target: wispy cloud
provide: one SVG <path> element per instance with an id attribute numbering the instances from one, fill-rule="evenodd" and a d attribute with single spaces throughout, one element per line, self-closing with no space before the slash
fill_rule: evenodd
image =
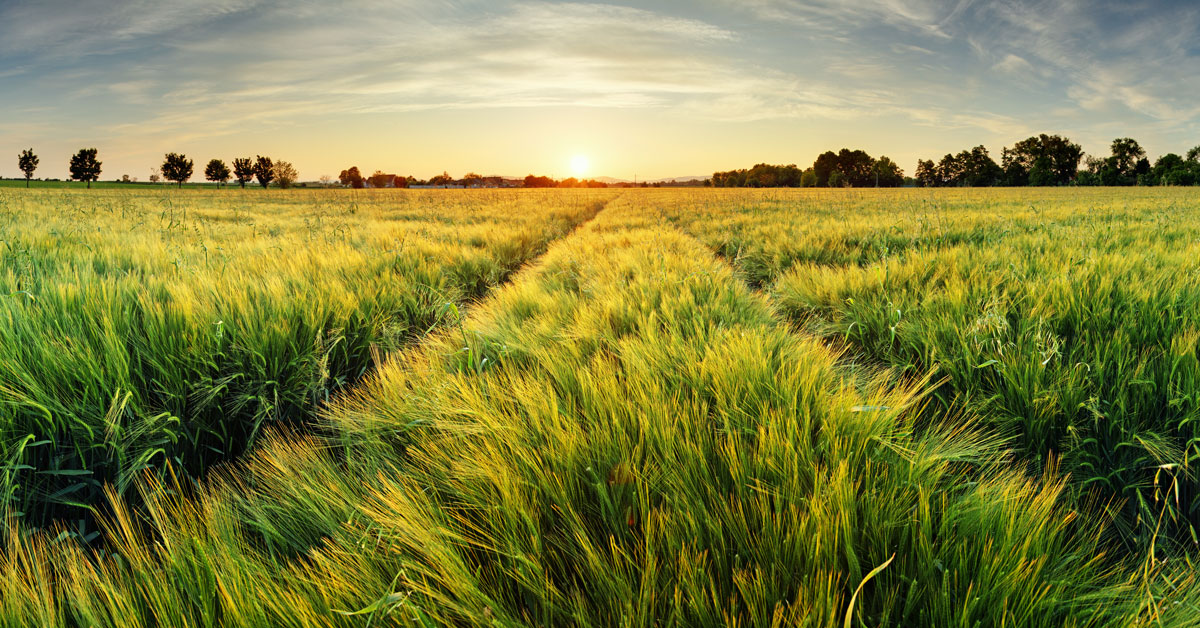
<path id="1" fill-rule="evenodd" d="M 948 39 L 952 36 L 945 28 L 972 4 L 973 0 L 956 0 L 949 2 L 941 0 L 729 0 L 732 5 L 748 9 L 768 19 L 784 20 L 816 28 L 843 28 L 847 26 L 868 26 L 884 23 L 908 29 L 938 38 Z"/>
<path id="2" fill-rule="evenodd" d="M 47 0 L 0 5 L 0 119 L 25 121 L 0 127 L 0 140 L 25 143 L 38 132 L 148 147 L 241 133 L 248 127 L 293 131 L 314 120 L 344 120 L 347 116 L 563 108 L 666 112 L 698 124 L 733 125 L 775 120 L 794 127 L 853 128 L 869 123 L 909 129 L 910 137 L 978 135 L 978 141 L 1007 142 L 1038 130 L 1071 129 L 1097 139 L 1120 123 L 1163 135 L 1193 133 L 1200 124 L 1200 8 L 1185 0 L 748 0 L 709 0 L 695 5 L 648 0 L 635 7 L 602 3 L 523 0 L 217 0 L 198 4 L 187 0 Z"/>

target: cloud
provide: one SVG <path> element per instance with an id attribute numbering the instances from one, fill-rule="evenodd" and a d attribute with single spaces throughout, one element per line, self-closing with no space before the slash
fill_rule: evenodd
<path id="1" fill-rule="evenodd" d="M 1009 62 L 1020 51 L 1065 86 L 1065 94 L 1079 106 L 1090 111 L 1126 111 L 1163 121 L 1186 123 L 1200 115 L 1200 84 L 1196 81 L 1200 60 L 1190 47 L 1200 35 L 1200 8 L 1184 3 L 1116 3 L 1072 1 L 1056 2 L 1020 2 L 1009 0 L 988 5 L 988 15 L 998 24 L 988 32 L 987 49 L 1005 55 L 997 69 L 1020 70 L 1018 61 Z"/>
<path id="2" fill-rule="evenodd" d="M 1035 71 L 1033 65 L 1018 55 L 1009 53 L 999 62 L 993 66 L 994 70 L 1010 74 L 1021 75 L 1031 74 Z"/>
<path id="3" fill-rule="evenodd" d="M 319 119 L 330 125 L 349 116 L 544 108 L 590 108 L 666 112 L 703 124 L 733 124 L 776 119 L 794 129 L 817 123 L 841 129 L 883 119 L 922 138 L 939 134 L 1006 142 L 1043 129 L 1109 129 L 1114 123 L 1164 134 L 1194 132 L 1200 117 L 1199 8 L 1182 0 L 1128 2 L 1093 0 L 709 0 L 704 3 L 645 3 L 639 8 L 592 2 L 547 2 L 530 0 L 218 0 L 200 4 L 182 0 L 46 0 L 0 6 L 0 119 L 22 119 L 28 124 L 0 127 L 0 140 L 26 142 L 34 127 L 89 142 L 159 145 L 240 133 L 249 128 L 292 133 Z"/>
<path id="4" fill-rule="evenodd" d="M 952 36 L 943 29 L 972 4 L 972 0 L 728 0 L 731 5 L 747 9 L 769 20 L 785 20 L 807 25 L 822 25 L 827 28 L 863 27 L 884 23 L 922 33 L 936 38 L 947 39 Z"/>
<path id="5" fill-rule="evenodd" d="M 42 81 L 56 90 L 67 84 L 74 99 L 104 98 L 137 109 L 102 127 L 109 134 L 206 136 L 237 132 L 248 124 L 288 124 L 298 117 L 442 110 L 548 107 L 675 108 L 689 115 L 712 120 L 741 121 L 769 118 L 843 118 L 879 112 L 892 98 L 879 88 L 854 88 L 819 79 L 800 77 L 738 57 L 739 34 L 711 23 L 634 8 L 588 3 L 523 2 L 499 9 L 464 2 L 441 13 L 378 10 L 365 20 L 362 5 L 317 14 L 283 5 L 263 5 L 228 28 L 204 29 L 202 15 L 189 15 L 180 26 L 152 15 L 130 28 L 144 34 L 135 39 L 155 53 L 138 55 L 135 63 L 65 67 Z M 95 38 L 80 46 L 104 48 L 124 42 L 126 35 L 111 32 L 106 39 Z M 230 3 L 208 12 L 209 19 L 246 9 Z M 879 71 L 867 66 L 845 67 L 844 73 Z M 70 30 L 75 18 L 59 26 Z"/>
<path id="6" fill-rule="evenodd" d="M 0 55 L 35 55 L 60 59 L 86 54 L 93 55 L 114 54 L 128 49 L 144 38 L 189 30 L 215 19 L 247 12 L 256 6 L 255 0 L 211 0 L 199 3 L 182 0 L 123 0 L 119 3 L 99 0 L 43 0 L 0 7 Z"/>

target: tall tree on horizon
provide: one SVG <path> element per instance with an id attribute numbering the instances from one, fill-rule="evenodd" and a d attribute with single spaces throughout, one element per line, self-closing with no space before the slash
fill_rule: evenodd
<path id="1" fill-rule="evenodd" d="M 914 177 L 919 187 L 934 187 L 938 185 L 937 166 L 932 160 L 918 160 L 918 165 L 915 172 Z"/>
<path id="2" fill-rule="evenodd" d="M 40 161 L 38 157 L 33 153 L 32 148 L 20 152 L 18 161 L 20 170 L 24 173 L 26 182 L 28 189 L 30 186 L 30 181 Z"/>
<path id="3" fill-rule="evenodd" d="M 1033 185 L 1065 185 L 1070 183 L 1076 178 L 1080 161 L 1083 156 L 1082 147 L 1063 136 L 1042 134 L 1016 143 L 1012 148 L 1005 147 L 1002 151 L 1002 165 L 1006 185 L 1014 186 Z"/>
<path id="4" fill-rule="evenodd" d="M 876 187 L 901 187 L 904 183 L 904 174 L 902 169 L 892 160 L 886 156 L 882 156 L 872 164 L 871 173 L 875 180 Z"/>
<path id="5" fill-rule="evenodd" d="M 349 186 L 355 189 L 362 189 L 364 186 L 364 180 L 358 167 L 353 165 L 351 168 L 342 171 L 339 175 L 339 182 L 344 186 Z"/>
<path id="6" fill-rule="evenodd" d="M 207 180 L 218 183 L 219 188 L 230 179 L 231 174 L 229 168 L 222 160 L 213 158 L 206 166 L 205 171 L 205 176 Z"/>
<path id="7" fill-rule="evenodd" d="M 101 170 L 102 162 L 97 160 L 97 154 L 98 152 L 96 148 L 86 148 L 80 150 L 71 158 L 69 168 L 71 178 L 78 181 L 86 181 L 89 190 L 92 182 L 98 180 Z"/>
<path id="8" fill-rule="evenodd" d="M 1151 169 L 1145 151 L 1136 140 L 1129 138 L 1117 138 L 1111 144 L 1111 156 L 1103 161 L 1100 173 L 1101 182 L 1105 185 L 1122 185 L 1129 186 L 1137 184 L 1140 176 L 1148 174 Z"/>
<path id="9" fill-rule="evenodd" d="M 193 175 L 194 162 L 186 157 L 186 155 L 174 153 L 167 153 L 161 169 L 162 174 L 167 180 L 177 182 L 179 188 L 182 188 L 182 183 L 189 179 Z"/>
<path id="10" fill-rule="evenodd" d="M 253 160 L 250 158 L 235 158 L 233 161 L 233 174 L 242 189 L 245 189 L 246 183 L 254 179 L 255 171 Z"/>
<path id="11" fill-rule="evenodd" d="M 270 183 L 275 179 L 274 164 L 271 158 L 257 155 L 253 170 L 253 174 L 263 188 L 267 189 Z"/>
<path id="12" fill-rule="evenodd" d="M 298 178 L 298 173 L 291 163 L 281 160 L 273 163 L 271 170 L 273 178 L 281 189 L 288 189 Z"/>
<path id="13" fill-rule="evenodd" d="M 832 151 L 827 151 L 817 157 L 812 167 L 816 177 L 816 187 L 828 187 L 829 178 L 834 171 L 838 169 L 838 154 Z"/>

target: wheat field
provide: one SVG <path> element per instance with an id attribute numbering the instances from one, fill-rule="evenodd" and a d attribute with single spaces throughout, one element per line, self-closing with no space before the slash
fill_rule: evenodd
<path id="1" fill-rule="evenodd" d="M 1193 574 L 1200 495 L 1191 461 L 1200 450 L 1200 197 L 1185 189 L 1030 189 L 1015 190 L 822 190 L 270 191 L 0 190 L 0 498 L 6 521 L 0 555 L 0 624 L 16 626 L 1194 626 L 1200 613 L 1200 593 Z"/>

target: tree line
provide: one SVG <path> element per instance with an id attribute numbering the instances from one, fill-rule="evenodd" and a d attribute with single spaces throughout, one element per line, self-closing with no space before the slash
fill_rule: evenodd
<path id="1" fill-rule="evenodd" d="M 925 187 L 1038 186 L 1080 185 L 1085 186 L 1181 185 L 1188 186 L 1200 184 L 1200 146 L 1191 149 L 1184 158 L 1172 152 L 1162 156 L 1152 165 L 1140 144 L 1132 138 L 1119 138 L 1112 141 L 1108 157 L 1085 156 L 1080 145 L 1060 136 L 1044 134 L 1021 141 L 1003 149 L 1000 163 L 996 163 L 985 147 L 979 146 L 954 154 L 948 154 L 936 163 L 931 160 L 919 160 L 915 178 L 917 185 Z"/>
<path id="2" fill-rule="evenodd" d="M 983 145 L 943 156 L 939 161 L 919 160 L 913 178 L 907 180 L 902 170 L 886 155 L 874 160 L 866 151 L 845 149 L 822 153 L 810 168 L 802 170 L 795 165 L 757 164 L 754 168 L 714 173 L 710 183 L 713 187 L 897 187 L 907 184 L 929 187 L 1036 186 L 1087 185 L 1123 186 L 1142 185 L 1200 186 L 1200 145 L 1181 156 L 1172 152 L 1162 156 L 1152 165 L 1139 143 L 1129 137 L 1113 140 L 1108 157 L 1086 156 L 1080 145 L 1063 136 L 1042 134 L 1021 141 L 1003 149 L 998 164 Z"/>
<path id="3" fill-rule="evenodd" d="M 812 166 L 802 171 L 795 163 L 784 166 L 764 164 L 758 164 L 750 169 L 715 172 L 710 180 L 712 187 L 901 187 L 905 182 L 903 170 L 891 159 L 885 156 L 875 159 L 863 150 L 852 150 L 844 148 L 838 152 L 828 151 L 818 156 Z"/>
<path id="4" fill-rule="evenodd" d="M 365 177 L 356 165 L 340 172 L 337 181 L 341 186 L 355 189 L 376 188 L 441 187 L 462 187 L 466 188 L 489 187 L 523 187 L 527 188 L 576 187 L 607 187 L 606 183 L 588 179 L 580 180 L 573 178 L 558 180 L 544 176 L 529 175 L 522 179 L 508 179 L 497 176 L 485 176 L 471 172 L 458 179 L 445 172 L 423 181 L 412 176 L 403 176 L 390 174 L 377 170 L 370 177 Z M 323 183 L 332 183 L 323 179 Z"/>
<path id="5" fill-rule="evenodd" d="M 256 180 L 265 189 L 273 183 L 282 188 L 290 187 L 298 179 L 298 173 L 291 163 L 259 155 L 254 158 L 234 158 L 232 170 L 223 160 L 214 158 L 206 165 L 204 173 L 206 179 L 221 186 L 233 179 L 244 189 L 247 183 Z M 93 181 L 98 181 L 102 170 L 102 163 L 98 158 L 97 148 L 83 148 L 71 157 L 69 164 L 71 180 L 86 182 L 89 190 Z M 167 153 L 163 163 L 151 177 L 151 182 L 157 182 L 159 172 L 165 180 L 175 182 L 179 187 L 193 177 L 195 163 L 184 154 Z M 18 165 L 23 174 L 28 188 L 41 159 L 29 148 L 18 154 Z"/>

